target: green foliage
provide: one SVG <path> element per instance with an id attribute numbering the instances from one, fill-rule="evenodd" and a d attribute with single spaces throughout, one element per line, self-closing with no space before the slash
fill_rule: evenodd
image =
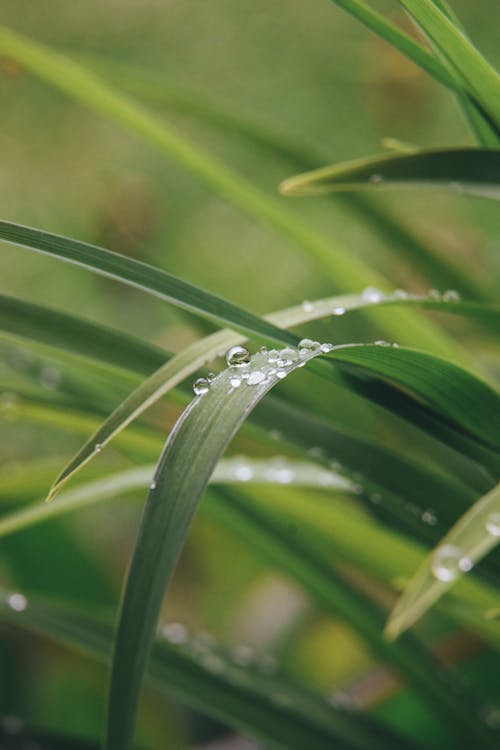
<path id="1" fill-rule="evenodd" d="M 399 0 L 430 46 L 360 0 L 334 1 L 453 94 L 478 143 L 415 148 L 392 139 L 393 153 L 353 160 L 345 148 L 337 150 L 335 166 L 323 138 L 289 129 L 198 89 L 111 56 L 71 49 L 66 53 L 2 25 L 0 49 L 5 76 L 34 76 L 53 87 L 54 107 L 69 106 L 83 124 L 83 105 L 109 132 L 134 134 L 135 147 L 161 157 L 154 177 L 160 185 L 174 164 L 181 171 L 162 190 L 178 211 L 167 215 L 168 254 L 162 229 L 146 219 L 154 252 L 144 259 L 146 239 L 131 248 L 99 231 L 87 242 L 65 236 L 77 233 L 61 209 L 52 231 L 24 226 L 32 221 L 27 201 L 12 219 L 0 221 L 8 293 L 0 294 L 0 418 L 5 422 L 0 493 L 4 583 L 0 604 L 9 692 L 0 739 L 7 750 L 24 747 L 122 750 L 200 746 L 230 729 L 277 750 L 487 749 L 498 747 L 499 556 L 493 551 L 500 537 L 500 414 L 498 338 L 500 316 L 494 254 L 468 248 L 473 229 L 494 243 L 498 228 L 488 212 L 499 195 L 500 76 L 471 41 L 452 9 L 443 0 Z M 442 249 L 437 228 L 446 212 L 466 236 L 459 258 Z M 230 214 L 210 225 L 202 216 L 221 201 L 243 215 L 232 238 L 223 237 Z M 403 201 L 401 188 L 448 189 L 450 203 L 422 203 L 411 191 Z M 29 263 L 39 263 L 56 294 L 22 276 Z M 197 253 L 206 241 L 214 248 L 223 238 L 219 267 Z M 75 299 L 53 305 L 67 278 L 75 278 Z M 314 204 L 274 195 L 278 183 L 284 195 L 332 194 Z M 51 92 L 29 79 L 28 95 L 49 101 Z M 119 227 L 134 217 L 135 201 L 120 208 Z M 270 285 L 275 311 L 262 315 L 264 289 Z M 329 97 L 330 80 L 318 73 L 322 103 Z M 415 221 L 423 206 L 434 237 Z M 238 284 L 224 273 L 234 260 L 238 265 Z M 185 133 L 181 116 L 192 119 L 194 135 Z M 20 284 L 9 257 L 21 258 Z M 257 255 L 269 228 L 273 245 Z M 197 239 L 191 260 L 183 236 Z M 183 186 L 184 172 L 204 190 Z M 257 271 L 251 283 L 244 281 L 242 267 Z M 244 11 L 231 9 L 246 34 Z M 45 641 L 81 655 L 64 656 Z M 57 179 L 52 187 L 62 199 L 65 187 Z M 232 147 L 244 166 L 231 167 Z M 167 123 L 159 109 L 168 109 L 176 124 Z M 193 623 L 198 637 L 174 619 Z M 331 14 L 315 19 L 317 33 Z M 348 112 L 346 132 L 358 125 Z"/>

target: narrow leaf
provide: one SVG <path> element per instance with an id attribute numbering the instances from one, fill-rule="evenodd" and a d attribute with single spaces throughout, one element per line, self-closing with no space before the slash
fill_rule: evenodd
<path id="1" fill-rule="evenodd" d="M 311 171 L 285 180 L 280 186 L 280 191 L 286 195 L 317 195 L 335 191 L 347 191 L 365 189 L 374 189 L 379 190 L 409 188 L 432 188 L 473 194 L 500 200 L 500 149 L 453 148 L 455 149 L 421 151 L 405 154 L 388 154 L 360 159 Z"/>
<path id="2" fill-rule="evenodd" d="M 395 638 L 417 621 L 463 574 L 471 570 L 478 561 L 497 545 L 500 540 L 500 485 L 498 485 L 478 501 L 458 521 L 422 565 L 403 593 L 391 615 L 386 628 L 387 636 Z"/>

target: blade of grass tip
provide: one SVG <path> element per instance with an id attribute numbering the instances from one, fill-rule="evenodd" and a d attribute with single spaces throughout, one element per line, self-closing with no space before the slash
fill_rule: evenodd
<path id="1" fill-rule="evenodd" d="M 249 666 L 241 667 L 220 647 L 198 649 L 196 636 L 191 637 L 180 623 L 167 623 L 161 625 L 153 650 L 146 677 L 155 686 L 189 707 L 222 722 L 233 729 L 247 733 L 274 750 L 301 750 L 309 746 L 322 750 L 329 750 L 333 747 L 343 750 L 364 750 L 369 744 L 378 750 L 415 750 L 414 745 L 367 716 L 352 717 L 303 688 L 293 684 L 289 678 L 262 672 Z M 0 622 L 49 638 L 59 644 L 106 663 L 112 641 L 112 630 L 106 621 L 91 619 L 89 615 L 59 604 L 47 603 L 34 597 L 8 593 L 0 597 Z"/>
<path id="2" fill-rule="evenodd" d="M 320 195 L 333 191 L 368 189 L 377 190 L 430 188 L 477 195 L 500 201 L 500 149 L 455 148 L 441 150 L 425 150 L 404 154 L 383 154 L 325 167 L 286 179 L 280 186 L 280 191 L 285 195 Z"/>
<path id="3" fill-rule="evenodd" d="M 135 389 L 114 411 L 65 466 L 52 485 L 47 499 L 51 500 L 66 482 L 98 454 L 112 439 L 174 387 L 198 369 L 212 361 L 217 355 L 233 346 L 244 342 L 246 338 L 228 331 L 220 331 L 194 343 L 172 358 Z M 349 295 L 322 299 L 267 315 L 265 319 L 279 327 L 290 327 L 333 315 L 338 316 L 347 312 L 378 305 L 418 304 L 440 310 L 475 316 L 487 322 L 496 332 L 500 317 L 500 309 L 477 305 L 467 305 L 459 301 L 454 293 L 448 292 L 441 301 L 413 295 L 383 295 L 372 289 L 368 295 Z"/>
<path id="4" fill-rule="evenodd" d="M 477 100 L 498 128 L 500 128 L 500 76 L 485 59 L 460 29 L 437 6 L 432 0 L 399 0 L 399 2 L 446 58 L 460 76 L 467 89 Z"/>
<path id="5" fill-rule="evenodd" d="M 250 182 L 207 153 L 196 147 L 138 104 L 113 90 L 97 77 L 75 62 L 0 25 L 0 51 L 12 57 L 40 77 L 66 93 L 85 103 L 92 111 L 109 118 L 135 133 L 170 157 L 175 159 L 223 197 L 241 209 L 252 218 L 273 228 L 320 265 L 323 272 L 328 274 L 339 290 L 370 286 L 385 286 L 385 279 L 367 266 L 365 262 L 340 248 L 299 218 L 284 205 L 257 188 Z M 408 313 L 396 320 L 385 321 L 396 336 L 412 335 L 414 344 L 444 352 L 449 351 L 452 357 L 458 356 L 457 347 L 447 336 Z"/>
<path id="6" fill-rule="evenodd" d="M 478 561 L 500 542 L 500 484 L 474 504 L 457 522 L 425 561 L 414 577 L 407 586 L 392 612 L 386 627 L 386 633 L 391 638 L 395 638 L 417 621 L 463 574 L 469 572 Z"/>

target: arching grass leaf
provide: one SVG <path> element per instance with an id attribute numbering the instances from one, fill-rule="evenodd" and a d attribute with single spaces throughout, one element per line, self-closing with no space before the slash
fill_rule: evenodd
<path id="1" fill-rule="evenodd" d="M 459 148 L 455 149 L 421 151 L 405 154 L 396 154 L 390 153 L 372 157 L 359 159 L 341 164 L 325 167 L 287 179 L 280 186 L 280 191 L 286 195 L 317 195 L 335 191 L 347 191 L 365 189 L 374 189 L 379 190 L 409 188 L 433 188 L 473 194 L 500 200 L 500 149 Z"/>
<path id="2" fill-rule="evenodd" d="M 425 561 L 406 588 L 393 611 L 387 624 L 386 631 L 389 637 L 395 638 L 415 622 L 465 573 L 472 569 L 473 565 L 497 545 L 500 540 L 500 484 L 475 503 L 458 521 Z"/>

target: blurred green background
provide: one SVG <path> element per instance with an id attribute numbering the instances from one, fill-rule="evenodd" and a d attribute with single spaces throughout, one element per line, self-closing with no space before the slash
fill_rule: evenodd
<path id="1" fill-rule="evenodd" d="M 22 4 L 0 0 L 0 21 L 89 65 L 169 119 L 182 132 L 274 196 L 278 182 L 298 170 L 296 165 L 237 134 L 167 104 L 172 84 L 306 143 L 331 163 L 379 152 L 385 136 L 428 147 L 473 143 L 458 105 L 445 90 L 327 0 L 238 0 L 166 0 L 65 2 L 25 0 Z M 161 157 L 148 146 L 33 78 L 14 62 L 0 58 L 0 196 L 3 218 L 90 241 L 156 265 L 260 313 L 341 291 L 297 249 L 217 197 L 186 170 Z M 277 655 L 290 673 L 329 694 L 365 675 L 369 658 L 360 643 L 344 626 L 321 615 L 295 586 L 271 571 L 244 545 L 200 512 L 178 571 L 165 615 L 186 624 L 195 634 L 207 631 L 229 646 L 250 645 L 262 658 Z M 129 502 L 122 499 L 4 540 L 1 570 L 5 584 L 94 606 L 116 604 L 140 509 L 140 493 Z M 55 261 L 2 244 L 0 291 L 78 313 L 177 351 L 208 329 L 192 318 L 141 293 Z M 23 716 L 28 724 L 96 737 L 102 727 L 105 671 L 42 641 L 7 631 L 1 645 L 2 712 Z M 453 266 L 469 268 L 489 298 L 498 297 L 500 274 L 500 225 L 497 204 L 461 195 L 410 192 L 379 195 L 376 200 Z M 382 273 L 391 285 L 421 292 L 437 284 L 343 199 L 285 199 L 327 237 Z M 86 436 L 32 420 L 11 419 L 6 408 L 1 416 L 0 459 L 5 503 L 16 474 L 16 462 L 33 458 L 33 471 L 25 477 L 24 501 L 41 497 L 56 473 Z M 201 744 L 226 731 L 147 690 L 140 738 L 166 750 Z M 0 372 L 4 391 L 36 387 L 39 395 L 53 390 L 48 354 L 41 359 L 17 346 L 2 344 Z M 497 0 L 456 1 L 454 7 L 473 39 L 493 64 L 500 64 L 498 37 L 500 10 Z M 398 441 L 399 425 L 349 400 L 324 406 L 352 428 L 376 421 L 389 441 Z M 355 317 L 314 327 L 332 341 L 371 340 L 377 330 Z M 460 337 L 484 369 L 495 366 L 488 344 L 471 325 L 453 320 L 442 323 Z M 177 408 L 166 405 L 156 410 L 149 421 L 152 447 L 144 455 L 151 461 L 162 445 L 157 429 L 171 425 Z M 131 466 L 143 457 L 110 448 L 100 466 Z M 420 708 L 401 695 L 385 704 L 385 711 L 410 712 L 417 727 Z M 104 416 L 127 390 L 110 394 L 95 394 L 96 411 Z M 376 7 L 411 29 L 395 3 L 379 2 Z M 446 747 L 426 716 L 421 729 L 429 733 L 429 747 Z M 418 438 L 407 431 L 405 451 L 418 450 Z M 249 439 L 241 435 L 232 452 L 251 450 Z M 93 386 L 97 389 L 104 376 L 96 371 Z M 321 412 L 321 393 L 311 404 Z"/>

